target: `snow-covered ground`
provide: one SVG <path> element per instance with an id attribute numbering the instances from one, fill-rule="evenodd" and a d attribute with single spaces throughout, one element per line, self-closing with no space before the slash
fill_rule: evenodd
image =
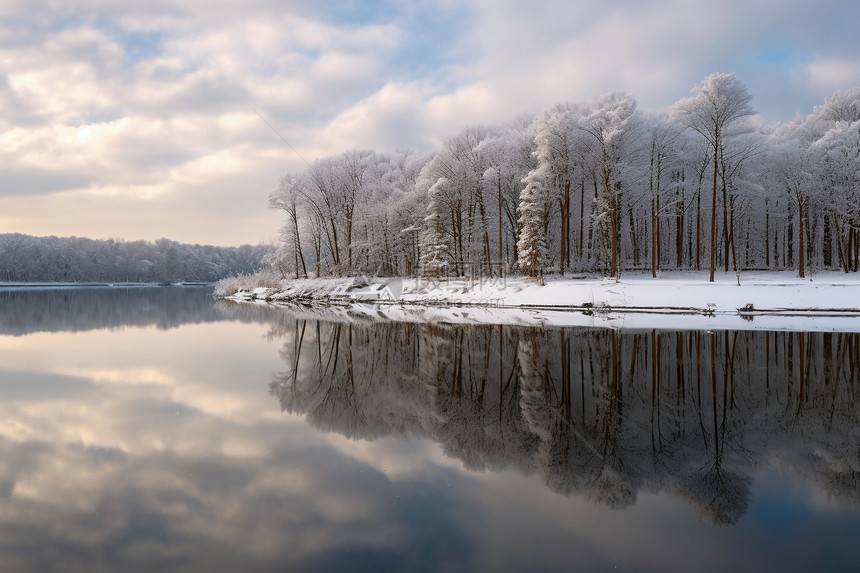
<path id="1" fill-rule="evenodd" d="M 447 280 L 372 278 L 303 279 L 284 281 L 279 289 L 261 288 L 236 293 L 228 298 L 238 301 L 264 301 L 272 303 L 311 303 L 317 315 L 320 307 L 328 307 L 328 313 L 351 319 L 366 317 L 403 321 L 428 321 L 640 328 L 751 329 L 860 331 L 860 273 L 822 272 L 800 280 L 794 272 L 720 273 L 711 284 L 706 273 L 664 272 L 656 279 L 647 274 L 627 274 L 618 279 L 550 277 L 543 285 L 527 277 L 477 280 Z"/>

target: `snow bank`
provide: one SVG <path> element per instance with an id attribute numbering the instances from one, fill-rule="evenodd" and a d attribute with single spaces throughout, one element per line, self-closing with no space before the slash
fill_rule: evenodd
<path id="1" fill-rule="evenodd" d="M 353 278 L 303 279 L 283 281 L 279 288 L 265 287 L 240 291 L 226 298 L 237 301 L 260 301 L 336 307 L 349 310 L 345 316 L 407 321 L 431 321 L 506 324 L 524 324 L 642 328 L 751 329 L 859 331 L 860 327 L 860 274 L 822 273 L 802 280 L 791 272 L 719 274 L 713 283 L 708 282 L 706 273 L 663 273 L 658 279 L 642 274 L 626 274 L 620 280 L 608 279 L 552 277 L 543 284 L 528 278 L 501 278 L 477 280 L 441 280 L 385 278 Z"/>

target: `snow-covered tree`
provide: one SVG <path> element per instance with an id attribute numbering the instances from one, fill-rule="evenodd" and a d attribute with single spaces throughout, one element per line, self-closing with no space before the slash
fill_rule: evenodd
<path id="1" fill-rule="evenodd" d="M 591 106 L 581 114 L 577 126 L 587 136 L 581 139 L 588 152 L 600 193 L 596 218 L 603 234 L 607 239 L 610 256 L 609 272 L 612 277 L 619 277 L 619 258 L 620 218 L 621 212 L 620 195 L 626 191 L 625 170 L 628 168 L 638 129 L 635 99 L 625 94 L 611 93 L 595 100 Z"/>
<path id="2" fill-rule="evenodd" d="M 836 247 L 841 266 L 845 272 L 857 271 L 860 258 L 860 121 L 849 122 L 839 121 L 814 144 L 814 151 L 819 154 L 819 175 L 826 184 L 829 192 L 826 200 L 833 218 L 837 243 Z"/>
<path id="3" fill-rule="evenodd" d="M 726 138 L 732 136 L 732 129 L 740 120 L 753 114 L 750 104 L 751 98 L 745 86 L 737 80 L 734 73 L 727 74 L 719 73 L 710 75 L 693 89 L 695 96 L 676 102 L 672 115 L 706 140 L 712 156 L 713 176 L 711 212 L 710 261 L 710 281 L 714 280 L 716 246 L 717 181 L 720 163 L 720 153 L 726 144 Z"/>
<path id="4" fill-rule="evenodd" d="M 299 203 L 306 192 L 305 187 L 306 183 L 303 176 L 299 174 L 289 173 L 282 177 L 278 187 L 269 195 L 269 208 L 281 210 L 287 215 L 287 221 L 281 231 L 281 244 L 278 249 L 269 255 L 266 262 L 282 276 L 286 276 L 288 268 L 291 262 L 296 279 L 300 274 L 306 278 L 308 277 L 307 268 L 301 242 L 302 233 L 299 227 Z"/>
<path id="5" fill-rule="evenodd" d="M 498 272 L 501 276 L 506 268 L 514 268 L 517 263 L 517 245 L 520 227 L 517 223 L 517 209 L 523 179 L 535 165 L 535 159 L 533 154 L 534 140 L 531 130 L 533 118 L 524 116 L 512 123 L 503 127 L 480 143 L 477 150 L 485 159 L 487 167 L 483 175 L 487 196 L 491 203 L 494 198 L 492 218 L 495 222 L 496 233 L 491 233 L 491 241 L 497 254 Z"/>
<path id="6" fill-rule="evenodd" d="M 816 189 L 814 174 L 816 157 L 812 148 L 812 141 L 806 123 L 801 120 L 782 126 L 771 134 L 771 142 L 769 163 L 778 181 L 797 209 L 798 225 L 797 229 L 798 245 L 798 273 L 801 278 L 805 277 L 806 268 L 805 253 L 805 219 L 804 212 L 809 206 L 810 197 Z"/>
<path id="7" fill-rule="evenodd" d="M 646 114 L 643 119 L 641 142 L 647 155 L 647 195 L 649 202 L 649 232 L 651 271 L 653 277 L 657 277 L 657 272 L 661 267 L 663 247 L 662 219 L 668 214 L 674 219 L 676 234 L 675 244 L 677 267 L 682 266 L 683 250 L 684 217 L 687 198 L 685 194 L 683 172 L 683 156 L 680 148 L 683 142 L 682 134 L 677 123 L 670 121 L 666 114 Z M 638 264 L 640 247 L 634 242 L 634 264 Z"/>
<path id="8" fill-rule="evenodd" d="M 517 243 L 518 263 L 520 268 L 529 275 L 535 277 L 542 277 L 545 257 L 546 243 L 545 229 L 547 214 L 547 195 L 540 172 L 534 171 L 529 174 L 525 188 L 521 191 L 518 212 L 518 224 L 520 228 L 519 238 Z"/>
<path id="9" fill-rule="evenodd" d="M 273 206 L 286 214 L 281 244 L 269 261 L 293 275 L 326 274 L 445 272 L 452 275 L 502 273 L 514 267 L 537 277 L 546 272 L 605 272 L 616 276 L 623 270 L 650 266 L 653 276 L 662 268 L 701 268 L 704 252 L 709 251 L 711 281 L 718 261 L 725 269 L 807 267 L 811 264 L 852 270 L 860 266 L 860 228 L 855 171 L 860 88 L 837 92 L 808 116 L 786 125 L 764 126 L 752 114 L 749 93 L 733 74 L 712 74 L 694 88 L 694 96 L 677 102 L 670 116 L 638 113 L 633 97 L 613 93 L 583 104 L 553 104 L 536 119 L 525 115 L 505 125 L 467 127 L 444 141 L 440 148 L 426 153 L 351 151 L 315 161 L 306 172 L 291 175 L 290 192 L 276 191 Z M 135 264 L 121 253 L 101 252 L 95 265 L 120 255 L 115 263 L 134 272 Z M 151 262 L 168 268 L 177 256 L 168 244 Z M 49 263 L 52 253 L 38 252 L 31 267 Z"/>
<path id="10" fill-rule="evenodd" d="M 843 91 L 839 90 L 825 100 L 823 104 L 814 108 L 816 118 L 827 122 L 842 123 L 846 123 L 850 124 L 860 120 L 860 87 L 855 87 Z"/>
<path id="11" fill-rule="evenodd" d="M 444 238 L 452 271 L 457 274 L 465 273 L 467 264 L 489 269 L 492 260 L 489 239 L 489 218 L 486 205 L 483 177 L 486 167 L 486 161 L 480 144 L 491 134 L 486 126 L 469 126 L 444 142 L 442 147 L 424 167 L 418 181 L 419 186 L 427 190 L 428 198 L 433 201 L 435 216 Z"/>
<path id="12" fill-rule="evenodd" d="M 430 196 L 430 201 L 427 207 L 427 214 L 424 219 L 421 237 L 421 268 L 424 276 L 437 277 L 445 274 L 450 260 L 450 254 L 448 244 L 444 238 L 443 227 L 443 216 L 440 212 L 439 196 L 445 193 L 449 185 L 448 180 L 440 177 L 428 192 Z"/>
<path id="13" fill-rule="evenodd" d="M 580 110 L 575 106 L 565 103 L 551 107 L 534 126 L 534 141 L 537 164 L 523 182 L 535 185 L 542 185 L 545 192 L 546 210 L 556 203 L 558 211 L 558 266 L 560 274 L 564 274 L 566 268 L 571 266 L 571 194 L 577 167 L 580 172 L 580 178 L 584 177 L 580 139 L 582 134 L 577 128 Z"/>

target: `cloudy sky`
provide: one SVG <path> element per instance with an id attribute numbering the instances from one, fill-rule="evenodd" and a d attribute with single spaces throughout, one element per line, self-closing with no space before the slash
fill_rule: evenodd
<path id="1" fill-rule="evenodd" d="M 308 161 L 350 149 L 430 148 L 468 124 L 505 122 L 524 112 L 538 113 L 556 101 L 584 101 L 613 90 L 630 92 L 644 109 L 668 108 L 711 72 L 734 72 L 752 93 L 754 107 L 770 122 L 791 119 L 797 111 L 805 114 L 835 90 L 860 85 L 860 5 L 854 0 L 725 0 L 720 2 L 612 0 L 342 0 L 222 0 L 1 0 L 0 11 L 0 232 L 150 239 L 167 237 L 182 241 L 225 245 L 260 242 L 276 237 L 280 217 L 266 210 L 266 198 L 283 174 L 305 164 L 269 127 L 266 121 Z"/>

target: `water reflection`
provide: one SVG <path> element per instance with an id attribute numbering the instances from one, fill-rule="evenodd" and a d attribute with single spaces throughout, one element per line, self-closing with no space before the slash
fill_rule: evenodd
<path id="1" fill-rule="evenodd" d="M 272 331 L 284 339 L 281 355 L 286 367 L 270 382 L 270 390 L 286 412 L 305 414 L 313 427 L 357 439 L 428 437 L 471 470 L 514 468 L 526 474 L 538 472 L 548 488 L 562 495 L 576 494 L 616 509 L 632 506 L 641 493 L 666 493 L 684 500 L 713 525 L 735 525 L 749 508 L 753 475 L 766 462 L 813 481 L 838 505 L 860 510 L 860 395 L 860 335 L 855 333 L 691 332 L 638 332 L 589 329 L 536 329 L 512 327 L 317 321 L 283 315 Z"/>
<path id="2" fill-rule="evenodd" d="M 163 329 L 175 328 L 183 324 L 222 320 L 223 316 L 213 308 L 211 299 L 212 286 L 171 286 L 159 287 L 138 287 L 37 288 L 0 288 L 0 334 L 22 335 L 37 332 L 71 332 L 110 328 L 151 326 Z"/>
<path id="3" fill-rule="evenodd" d="M 860 527 L 856 495 L 857 339 L 849 336 L 746 333 L 621 332 L 329 321 L 266 307 L 212 303 L 207 292 L 177 289 L 179 301 L 153 316 L 175 315 L 169 322 L 143 320 L 145 314 L 96 296 L 62 320 L 35 319 L 63 309 L 37 297 L 17 302 L 16 316 L 31 316 L 0 336 L 0 570 L 29 571 L 595 571 L 856 570 L 860 563 L 854 546 Z M 129 308 L 145 307 L 149 291 L 128 291 Z M 97 320 L 100 306 L 115 304 L 117 320 Z M 735 526 L 715 528 L 707 519 Z"/>

